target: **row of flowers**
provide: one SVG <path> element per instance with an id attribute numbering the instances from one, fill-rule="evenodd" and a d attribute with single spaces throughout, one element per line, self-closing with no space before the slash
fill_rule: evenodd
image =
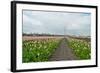
<path id="1" fill-rule="evenodd" d="M 45 40 L 41 39 L 43 40 L 39 39 L 41 40 L 35 40 L 23 41 L 23 60 L 24 64 L 26 61 L 26 63 L 31 62 L 41 62 L 48 61 L 49 58 L 55 50 L 59 44 L 60 40 L 61 39 L 43 39 Z"/>
<path id="2" fill-rule="evenodd" d="M 90 59 L 91 57 L 91 46 L 90 42 L 86 42 L 85 40 L 74 39 L 70 38 L 68 39 L 70 48 L 72 48 L 74 53 L 75 53 L 76 56 L 80 59 Z"/>

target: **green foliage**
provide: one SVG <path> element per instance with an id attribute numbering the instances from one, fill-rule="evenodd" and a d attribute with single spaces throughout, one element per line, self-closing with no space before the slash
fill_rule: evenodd
<path id="1" fill-rule="evenodd" d="M 33 62 L 41 62 L 48 61 L 49 58 L 54 51 L 57 47 L 59 44 L 59 40 L 57 39 L 37 39 L 37 40 L 23 41 L 23 50 L 22 48 L 23 54 L 22 52 L 23 59 L 22 59 L 24 63 Z"/>
<path id="2" fill-rule="evenodd" d="M 90 43 L 83 40 L 73 39 L 69 39 L 69 45 L 73 50 L 73 51 L 78 58 L 81 59 L 90 59 L 91 57 L 91 48 Z"/>

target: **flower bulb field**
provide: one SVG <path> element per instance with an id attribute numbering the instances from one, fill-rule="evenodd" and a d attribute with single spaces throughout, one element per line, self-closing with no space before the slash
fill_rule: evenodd
<path id="1" fill-rule="evenodd" d="M 37 62 L 44 61 L 48 61 L 49 56 L 50 57 L 57 47 L 59 45 L 60 39 L 56 39 L 52 38 L 53 39 L 49 38 L 47 39 L 37 39 L 31 40 L 23 41 L 23 62 Z"/>
<path id="2" fill-rule="evenodd" d="M 85 41 L 87 40 L 73 38 L 63 37 L 55 37 L 57 36 L 51 37 L 52 36 L 48 37 L 40 37 L 26 36 L 28 37 L 23 37 L 23 43 L 22 41 L 23 46 L 22 53 L 22 59 L 23 63 L 36 62 L 41 62 L 50 61 L 54 61 L 69 60 L 86 60 L 91 58 L 91 48 L 90 41 Z"/>
<path id="3" fill-rule="evenodd" d="M 74 53 L 75 53 L 76 56 L 80 59 L 90 59 L 91 57 L 91 47 L 90 42 L 87 42 L 83 40 L 73 39 L 69 39 L 69 44 L 70 48 L 72 48 Z"/>
<path id="4" fill-rule="evenodd" d="M 23 63 L 40 62 L 65 61 L 70 61 L 75 60 L 73 61 L 80 60 L 92 60 L 93 56 L 93 54 L 91 57 L 91 51 L 95 48 L 91 47 L 91 38 L 93 41 L 93 36 L 91 33 L 92 31 L 91 26 L 91 13 L 87 12 L 88 13 L 80 12 L 73 12 L 67 11 L 67 9 L 64 10 L 66 11 L 58 11 L 52 10 L 48 11 L 42 10 L 29 10 L 25 9 L 27 10 L 23 10 L 22 14 L 23 16 L 22 20 L 23 24 L 22 29 L 22 61 Z M 92 50 L 90 49 L 93 48 Z"/>

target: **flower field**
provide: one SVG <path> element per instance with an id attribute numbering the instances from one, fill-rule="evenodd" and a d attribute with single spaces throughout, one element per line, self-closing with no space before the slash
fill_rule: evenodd
<path id="1" fill-rule="evenodd" d="M 69 45 L 69 47 L 73 49 L 73 51 L 77 57 L 81 60 L 82 59 L 90 59 L 91 57 L 91 47 L 90 42 L 87 42 L 83 40 L 75 39 L 70 39 L 72 38 L 68 39 Z"/>
<path id="2" fill-rule="evenodd" d="M 90 59 L 91 57 L 91 46 L 90 41 L 88 42 L 82 39 L 83 40 L 79 39 L 73 38 L 68 37 L 70 38 L 64 38 L 64 39 L 62 38 L 61 37 L 59 38 L 55 37 L 57 38 L 50 37 L 50 38 L 45 37 L 47 38 L 43 37 L 34 38 L 30 37 L 31 38 L 27 37 L 29 38 L 24 38 L 23 42 L 22 43 L 22 48 L 23 46 L 22 51 L 22 61 L 23 63 L 36 62 L 42 62 L 49 61 L 49 60 L 56 50 L 56 49 L 61 48 L 59 49 L 59 53 L 56 53 L 59 55 L 61 51 L 60 49 L 62 49 L 62 53 L 65 47 L 65 50 L 69 48 L 70 50 L 70 48 L 72 49 L 72 53 L 77 57 L 77 60 L 81 60 Z M 66 53 L 67 56 L 66 57 L 71 55 L 69 54 L 68 56 L 67 53 L 69 53 L 67 50 Z M 65 44 L 63 44 L 61 46 L 61 42 L 64 43 L 64 40 L 65 40 Z M 65 54 L 63 55 L 64 54 L 60 54 L 62 55 L 61 57 L 65 56 Z M 65 45 L 68 45 L 68 47 L 63 46 Z M 60 47 L 59 46 L 60 44 Z"/>
<path id="3" fill-rule="evenodd" d="M 48 61 L 49 58 L 55 50 L 59 44 L 60 40 L 61 39 L 53 39 L 49 38 L 51 39 L 47 38 L 49 39 L 40 39 L 28 40 L 24 40 L 23 43 L 23 50 L 22 48 L 23 52 L 22 55 L 23 59 L 21 60 L 25 63 L 32 62 L 41 62 Z"/>

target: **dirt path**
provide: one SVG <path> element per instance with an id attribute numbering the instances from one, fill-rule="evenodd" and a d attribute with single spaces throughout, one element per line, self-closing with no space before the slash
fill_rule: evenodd
<path id="1" fill-rule="evenodd" d="M 49 60 L 51 61 L 55 61 L 68 60 L 76 60 L 77 58 L 73 53 L 72 51 L 68 46 L 66 41 L 68 40 L 64 39 L 63 39 L 60 44 L 59 46 Z"/>

